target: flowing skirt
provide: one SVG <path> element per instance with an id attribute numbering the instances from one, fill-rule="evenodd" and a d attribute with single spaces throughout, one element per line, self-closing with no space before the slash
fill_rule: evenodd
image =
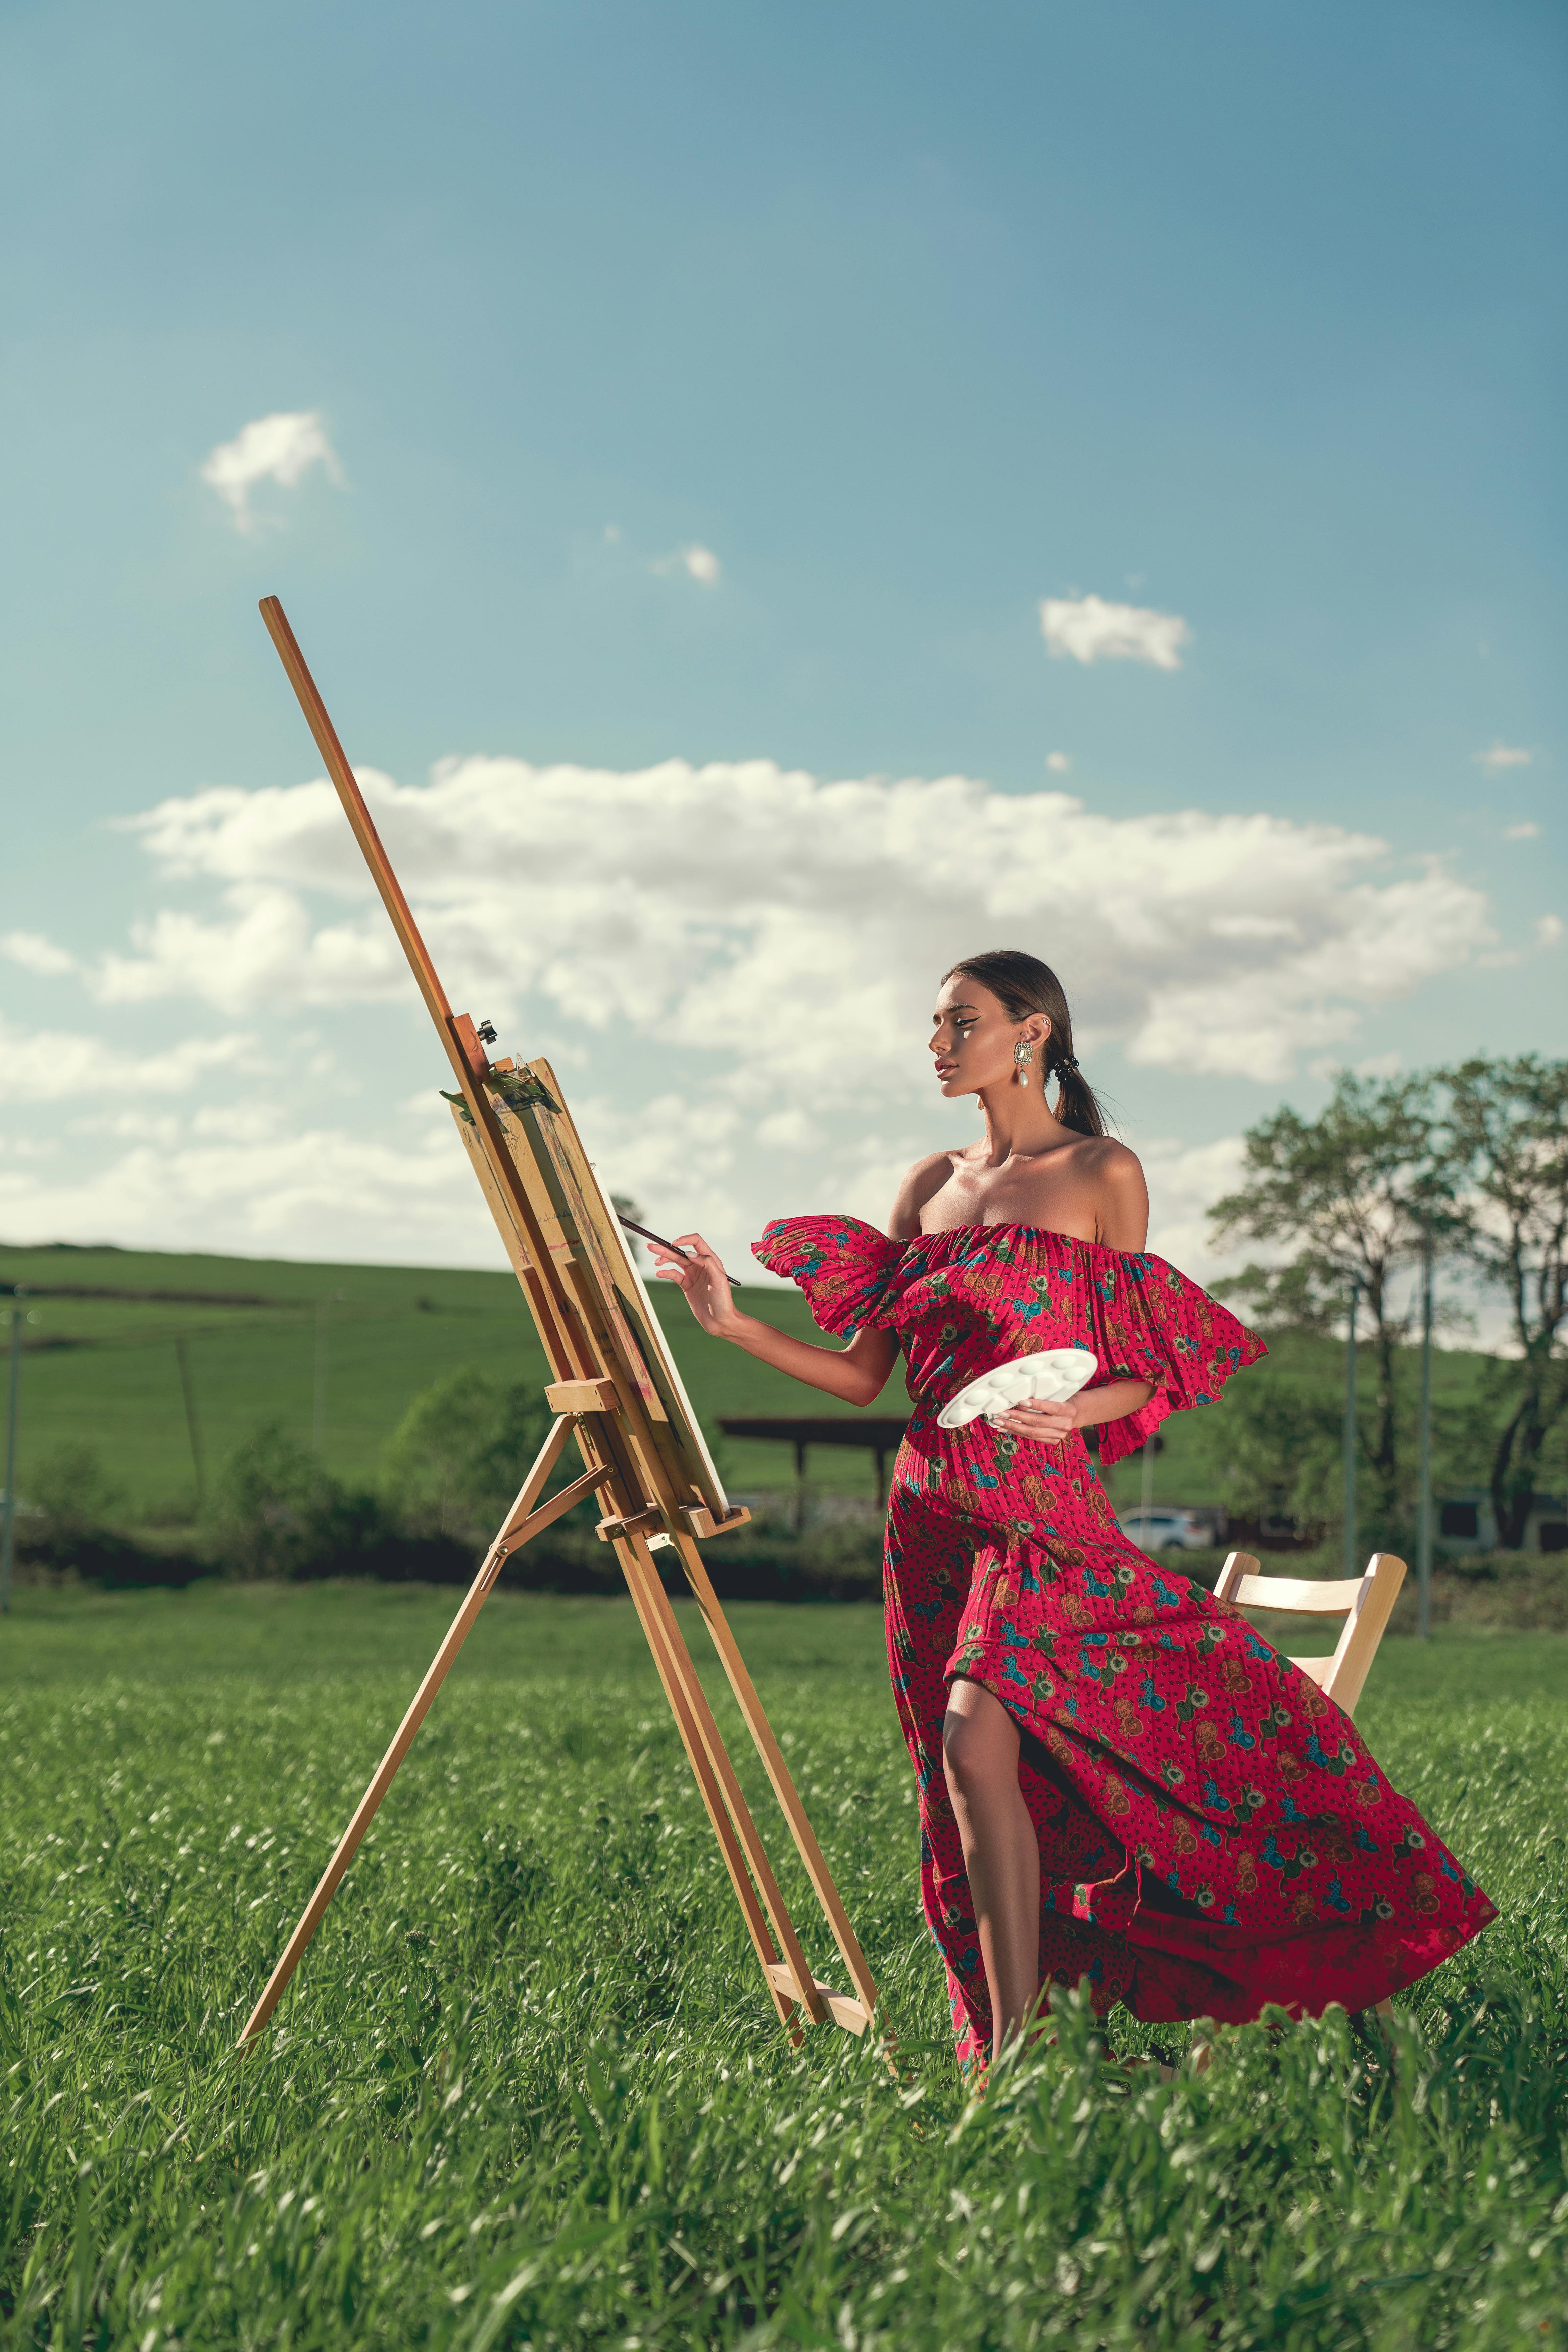
<path id="1" fill-rule="evenodd" d="M 1020 1784 L 1040 1842 L 1040 1982 L 1089 1979 L 1097 2010 L 1121 2000 L 1139 2019 L 1250 2021 L 1269 2002 L 1302 2015 L 1369 2007 L 1427 1973 L 1496 1916 L 1490 1901 L 1381 1771 L 1346 1715 L 1230 1607 L 1141 1552 L 1120 1533 L 1079 1437 L 1053 1454 L 1045 1512 L 1019 1514 L 1019 1496 L 966 1491 L 922 1417 L 898 1457 L 888 1523 L 885 1585 L 889 1669 L 920 1790 L 923 1910 L 947 1966 L 958 2054 L 965 2063 L 990 2047 L 990 2006 L 960 1842 L 942 1769 L 942 1726 L 951 1679 L 965 1676 L 993 1691 L 1021 1731 Z"/>

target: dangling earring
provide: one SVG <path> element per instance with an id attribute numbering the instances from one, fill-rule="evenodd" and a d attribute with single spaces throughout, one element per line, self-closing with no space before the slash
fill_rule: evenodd
<path id="1" fill-rule="evenodd" d="M 1016 1082 L 1023 1086 L 1027 1086 L 1029 1079 L 1029 1067 L 1033 1055 L 1033 1046 L 1026 1041 L 1021 1040 L 1015 1045 Z"/>

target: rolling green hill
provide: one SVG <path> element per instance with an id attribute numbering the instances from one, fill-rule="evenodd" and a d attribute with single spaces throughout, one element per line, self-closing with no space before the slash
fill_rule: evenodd
<path id="1" fill-rule="evenodd" d="M 512 1274 L 353 1265 L 58 1246 L 0 1249 L 0 1286 L 24 1286 L 31 1312 L 24 1357 L 18 1493 L 26 1496 L 28 1467 L 63 1441 L 92 1444 L 133 1514 L 163 1517 L 189 1511 L 196 1483 L 178 1362 L 183 1342 L 199 1433 L 209 1471 L 258 1424 L 276 1419 L 302 1442 L 312 1440 L 317 1403 L 318 1342 L 325 1327 L 322 1458 L 334 1475 L 356 1484 L 374 1481 L 382 1446 L 415 1395 L 456 1368 L 476 1363 L 505 1379 L 546 1379 L 545 1361 Z M 711 1425 L 721 1416 L 848 1412 L 700 1331 L 680 1297 L 654 1293 L 697 1411 Z M 725 1475 L 737 1489 L 789 1486 L 795 1473 L 789 1448 L 755 1443 L 728 1448 Z M 872 1494 L 869 1456 L 819 1449 L 810 1462 L 813 1482 L 831 1490 Z M 757 1286 L 744 1292 L 747 1309 L 801 1337 L 820 1338 L 797 1294 Z M 906 1402 L 895 1383 L 881 1410 L 901 1413 Z"/>
<path id="2" fill-rule="evenodd" d="M 321 1450 L 329 1470 L 352 1484 L 374 1483 L 383 1444 L 419 1391 L 460 1366 L 478 1364 L 506 1379 L 545 1380 L 544 1360 L 511 1273 L 324 1264 L 53 1245 L 34 1249 L 0 1248 L 0 1288 L 25 1286 L 31 1312 L 24 1360 L 18 1492 L 26 1498 L 29 1467 L 66 1440 L 94 1445 L 132 1517 L 173 1520 L 190 1516 L 196 1483 L 179 1369 L 182 1347 L 208 1473 L 255 1427 L 273 1420 L 307 1444 L 315 1432 L 319 1350 L 324 1336 Z M 655 1300 L 696 1407 L 711 1430 L 721 1416 L 854 1414 L 700 1332 L 679 1297 L 655 1286 Z M 1155 1497 L 1194 1505 L 1220 1499 L 1205 1411 L 1166 1423 Z M 788 1446 L 728 1441 L 721 1451 L 726 1481 L 737 1494 L 791 1488 L 795 1470 Z M 814 1488 L 871 1499 L 875 1476 L 868 1454 L 818 1447 L 809 1461 Z M 804 1339 L 820 1338 L 799 1295 L 759 1284 L 742 1294 L 748 1310 Z M 1472 1393 L 1485 1359 L 1461 1350 L 1442 1350 L 1436 1368 L 1438 1407 Z M 1296 1362 L 1320 1357 L 1322 1381 L 1338 1389 L 1343 1351 L 1329 1340 L 1291 1339 Z M 1142 1468 L 1136 1457 L 1112 1474 L 1113 1499 L 1135 1500 Z M 908 1405 L 896 1373 L 877 1411 L 900 1414 Z M 1248 1379 L 1268 1379 L 1268 1361 Z"/>

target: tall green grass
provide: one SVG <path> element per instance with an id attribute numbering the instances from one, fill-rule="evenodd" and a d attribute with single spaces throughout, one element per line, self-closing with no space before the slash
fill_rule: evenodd
<path id="1" fill-rule="evenodd" d="M 1568 2342 L 1563 2122 L 1568 2057 L 1563 1641 L 1385 1650 L 1360 1714 L 1383 1761 L 1483 1877 L 1504 1916 L 1406 2001 L 1395 2053 L 1342 2017 L 1283 2033 L 1225 2032 L 1212 2071 L 1162 2082 L 1104 2066 L 1091 2020 L 1068 2001 L 1058 2048 L 1006 2070 L 975 2107 L 953 2068 L 939 1967 L 917 1912 L 915 1811 L 869 1611 L 732 1612 L 879 1981 L 899 2042 L 896 2086 L 874 2044 L 816 2027 L 797 2054 L 777 2031 L 630 1611 L 616 1604 L 503 1596 L 489 1605 L 261 2048 L 239 2059 L 234 2037 L 449 1612 L 439 1595 L 328 1590 L 96 1598 L 26 1593 L 0 1640 L 0 2343 L 67 2347 L 577 2346 L 962 2347 L 1513 2347 Z M 782 1873 L 821 1974 L 837 1969 L 796 1868 Z M 1182 2054 L 1183 2033 L 1144 2034 L 1113 2019 L 1118 2042 Z"/>

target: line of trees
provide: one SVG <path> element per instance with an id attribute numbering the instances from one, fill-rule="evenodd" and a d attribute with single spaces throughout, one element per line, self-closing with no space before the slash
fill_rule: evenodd
<path id="1" fill-rule="evenodd" d="M 1216 1244 L 1259 1245 L 1268 1253 L 1226 1286 L 1266 1328 L 1326 1334 L 1343 1327 L 1352 1284 L 1365 1310 L 1373 1372 L 1373 1427 L 1366 1449 L 1373 1520 L 1390 1529 L 1405 1516 L 1407 1412 L 1402 1407 L 1397 1356 L 1414 1337 L 1415 1274 L 1425 1250 L 1507 1307 L 1510 1345 L 1490 1369 L 1489 1484 L 1500 1547 L 1518 1549 L 1548 1463 L 1548 1446 L 1568 1412 L 1568 1062 L 1528 1055 L 1506 1060 L 1477 1056 L 1450 1066 L 1383 1082 L 1341 1072 L 1326 1108 L 1312 1120 L 1286 1107 L 1247 1131 L 1244 1181 L 1211 1212 Z M 1314 1415 L 1306 1399 L 1287 1396 L 1283 1382 L 1261 1442 L 1277 1444 L 1282 1465 L 1311 1443 Z M 1461 1311 L 1451 1305 L 1444 1318 L 1452 1328 Z"/>

